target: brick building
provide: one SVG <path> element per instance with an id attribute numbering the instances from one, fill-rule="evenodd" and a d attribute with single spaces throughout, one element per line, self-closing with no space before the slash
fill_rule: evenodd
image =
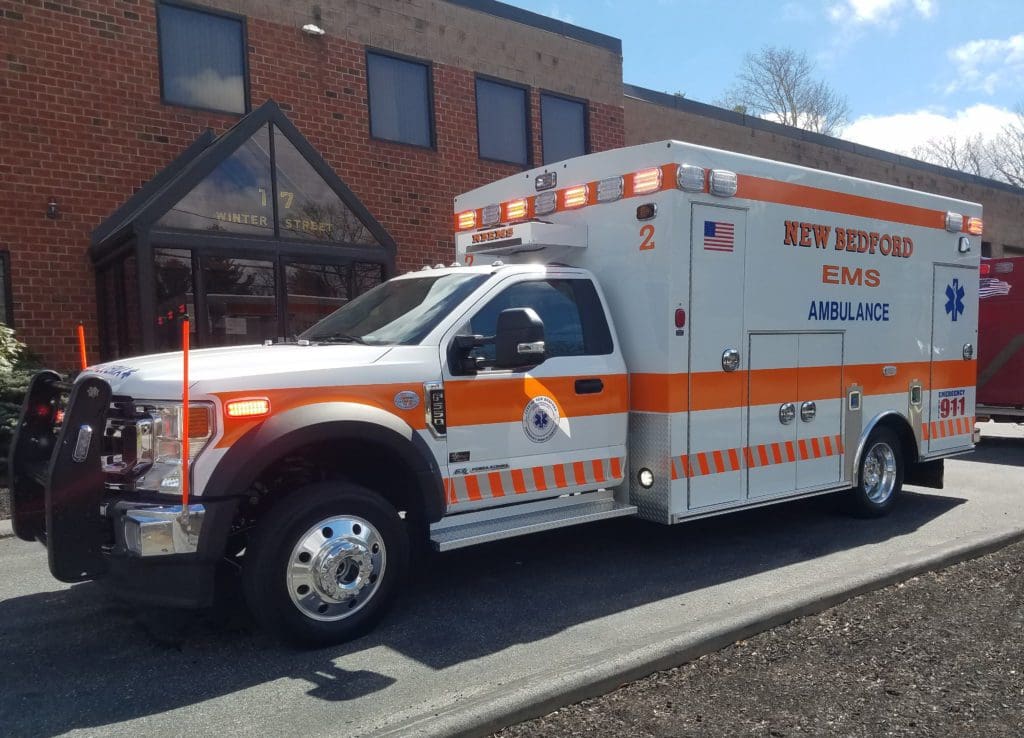
<path id="1" fill-rule="evenodd" d="M 90 358 L 112 358 L 174 346 L 173 318 L 186 309 L 193 317 L 194 342 L 201 347 L 290 335 L 385 275 L 452 259 L 452 198 L 458 193 L 497 178 L 574 155 L 663 138 L 677 138 L 977 200 L 986 205 L 987 247 L 994 256 L 1024 244 L 1024 192 L 1003 185 L 623 84 L 620 40 L 489 0 L 63 0 L 0 0 L 0 271 L 0 315 L 50 365 L 67 369 L 75 362 L 74 327 L 80 319 L 87 325 Z"/>
<path id="2" fill-rule="evenodd" d="M 458 192 L 544 162 L 624 144 L 620 41 L 488 0 L 326 0 L 318 5 L 270 0 L 205 0 L 200 5 L 169 0 L 0 0 L 0 125 L 5 133 L 0 155 L 0 237 L 7 301 L 4 318 L 47 363 L 67 368 L 74 362 L 74 326 L 85 321 L 91 357 L 107 358 L 161 348 L 166 308 L 193 310 L 197 345 L 250 341 L 293 333 L 290 289 L 304 308 L 325 312 L 371 282 L 358 276 L 375 264 L 386 274 L 452 258 L 452 199 Z M 396 252 L 373 261 L 336 226 L 327 234 L 326 217 L 294 217 L 302 232 L 284 232 L 288 191 L 253 174 L 267 172 L 264 131 L 242 144 L 243 151 L 216 151 L 224 159 L 205 183 L 187 182 L 217 193 L 222 201 L 197 196 L 173 205 L 180 218 L 154 215 L 165 188 L 184 186 L 175 176 L 209 165 L 208 149 L 269 100 L 280 112 L 372 217 L 380 239 L 399 245 Z M 315 176 L 304 183 L 327 199 L 306 204 L 321 210 L 336 199 Z M 196 227 L 181 215 L 199 201 L 206 226 Z M 325 292 L 314 296 L 300 283 L 312 281 Z M 131 220 L 140 206 L 145 224 Z"/>

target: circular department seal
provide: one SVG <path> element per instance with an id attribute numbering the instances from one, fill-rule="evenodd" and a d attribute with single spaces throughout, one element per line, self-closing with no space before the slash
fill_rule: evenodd
<path id="1" fill-rule="evenodd" d="M 544 396 L 532 398 L 525 408 L 522 421 L 524 432 L 530 440 L 536 443 L 542 443 L 550 440 L 558 429 L 559 415 L 558 408 L 553 400 Z"/>
<path id="2" fill-rule="evenodd" d="M 394 403 L 397 408 L 403 410 L 411 410 L 416 408 L 419 404 L 420 400 L 418 395 L 414 392 L 409 390 L 405 390 L 397 393 L 394 397 Z"/>

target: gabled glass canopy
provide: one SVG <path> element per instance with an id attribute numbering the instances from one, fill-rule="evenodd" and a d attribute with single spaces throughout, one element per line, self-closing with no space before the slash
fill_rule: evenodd
<path id="1" fill-rule="evenodd" d="M 190 313 L 197 346 L 236 344 L 291 336 L 356 295 L 394 274 L 395 246 L 390 236 L 273 102 L 267 102 L 218 138 L 208 131 L 96 229 L 90 251 L 97 273 L 103 359 L 177 347 L 175 327 L 182 313 Z"/>

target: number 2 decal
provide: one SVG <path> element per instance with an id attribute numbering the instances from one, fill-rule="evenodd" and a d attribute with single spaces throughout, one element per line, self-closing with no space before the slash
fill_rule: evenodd
<path id="1" fill-rule="evenodd" d="M 643 239 L 639 247 L 639 250 L 653 250 L 655 247 L 655 243 L 653 239 L 655 231 L 654 225 L 646 224 L 640 227 L 640 234 Z"/>

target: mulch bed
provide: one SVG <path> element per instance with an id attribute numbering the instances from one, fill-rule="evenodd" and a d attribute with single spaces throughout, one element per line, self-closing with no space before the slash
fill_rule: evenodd
<path id="1" fill-rule="evenodd" d="M 788 736 L 1024 736 L 1024 546 L 1022 542 L 996 553 L 853 599 L 820 614 L 794 621 L 682 666 L 626 685 L 610 693 L 503 730 L 496 736 L 706 736 L 711 735 Z"/>

